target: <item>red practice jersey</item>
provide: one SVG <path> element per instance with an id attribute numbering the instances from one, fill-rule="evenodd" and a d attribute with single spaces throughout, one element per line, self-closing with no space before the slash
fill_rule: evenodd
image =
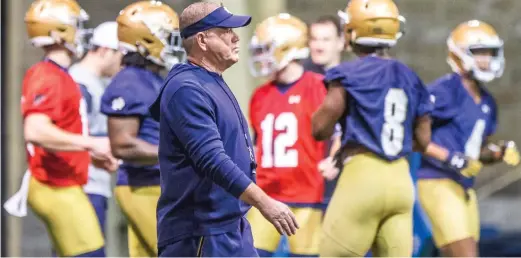
<path id="1" fill-rule="evenodd" d="M 318 164 L 325 156 L 326 142 L 316 142 L 312 136 L 311 117 L 325 98 L 327 91 L 322 81 L 322 75 L 307 72 L 283 94 L 272 81 L 262 86 L 255 91 L 250 103 L 250 118 L 255 134 L 256 156 L 258 161 L 257 174 L 257 184 L 273 198 L 288 203 L 316 204 L 322 202 L 324 191 L 324 180 L 318 170 Z"/>
<path id="2" fill-rule="evenodd" d="M 71 133 L 88 135 L 88 129 L 86 107 L 79 87 L 65 70 L 51 61 L 42 61 L 31 67 L 27 72 L 23 81 L 21 108 L 24 119 L 31 114 L 37 113 L 47 115 L 58 128 Z M 88 151 L 68 152 L 51 152 L 28 143 L 27 149 L 29 168 L 33 177 L 39 181 L 54 186 L 62 186 L 83 185 L 87 182 L 90 157 Z"/>

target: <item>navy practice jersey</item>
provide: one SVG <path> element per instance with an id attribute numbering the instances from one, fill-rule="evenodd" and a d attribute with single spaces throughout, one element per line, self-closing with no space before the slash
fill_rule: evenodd
<path id="1" fill-rule="evenodd" d="M 434 109 L 431 116 L 433 121 L 432 128 L 432 142 L 446 148 L 451 152 L 460 152 L 473 159 L 478 159 L 480 155 L 482 145 L 488 136 L 493 135 L 496 129 L 497 110 L 495 101 L 490 93 L 481 87 L 481 102 L 477 104 L 462 83 L 460 75 L 453 73 L 442 77 L 428 86 L 428 89 L 434 102 Z M 449 168 L 439 161 L 431 158 L 424 157 L 421 168 L 418 173 L 419 178 L 451 178 L 457 181 L 463 180 L 458 172 Z"/>
<path id="2" fill-rule="evenodd" d="M 432 104 L 429 99 L 429 95 L 424 85 L 415 72 L 399 61 L 392 59 L 385 59 L 373 55 L 342 63 L 336 67 L 332 68 L 326 72 L 325 83 L 329 84 L 333 81 L 339 81 L 348 93 L 347 114 L 339 120 L 343 130 L 342 139 L 342 146 L 353 144 L 361 144 L 384 159 L 392 161 L 404 156 L 412 152 L 414 123 L 417 117 L 427 114 L 432 110 Z"/>
<path id="3" fill-rule="evenodd" d="M 174 66 L 167 78 L 164 88 L 157 100 L 150 109 L 152 114 L 161 124 L 159 151 L 159 159 L 161 170 L 161 195 L 157 206 L 158 230 L 158 247 L 163 246 L 187 237 L 210 235 L 236 231 L 240 228 L 241 219 L 249 209 L 249 205 L 237 199 L 251 182 L 255 181 L 255 160 L 247 122 L 235 97 L 221 76 L 194 65 L 182 63 Z"/>
<path id="4" fill-rule="evenodd" d="M 159 145 L 159 123 L 152 118 L 148 111 L 148 107 L 153 103 L 157 96 L 161 87 L 163 80 L 159 75 L 145 69 L 129 66 L 120 71 L 113 79 L 107 88 L 102 98 L 101 111 L 109 117 L 116 116 L 139 117 L 140 121 L 140 125 L 137 137 L 151 144 Z M 118 169 L 123 171 L 118 172 L 118 184 L 124 184 L 124 180 L 119 178 L 124 176 L 125 172 L 128 176 L 128 184 L 134 186 L 142 186 L 159 185 L 159 165 L 145 166 L 123 162 Z"/>

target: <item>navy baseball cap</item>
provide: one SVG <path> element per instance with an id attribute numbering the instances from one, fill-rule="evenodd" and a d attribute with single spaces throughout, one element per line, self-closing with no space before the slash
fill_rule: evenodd
<path id="1" fill-rule="evenodd" d="M 220 7 L 215 10 L 197 22 L 181 30 L 181 37 L 185 39 L 199 32 L 205 31 L 212 28 L 237 28 L 246 26 L 250 24 L 252 17 L 250 16 L 235 15 L 231 13 L 224 7 Z"/>

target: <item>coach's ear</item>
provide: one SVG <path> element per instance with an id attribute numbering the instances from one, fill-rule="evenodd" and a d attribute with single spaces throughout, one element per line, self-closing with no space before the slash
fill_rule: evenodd
<path id="1" fill-rule="evenodd" d="M 207 43 L 207 37 L 205 32 L 203 31 L 204 32 L 200 32 L 195 35 L 194 35 L 196 43 L 202 51 L 207 51 L 208 48 Z"/>

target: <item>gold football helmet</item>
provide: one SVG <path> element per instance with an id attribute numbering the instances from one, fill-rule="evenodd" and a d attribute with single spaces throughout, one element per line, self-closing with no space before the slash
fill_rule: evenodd
<path id="1" fill-rule="evenodd" d="M 459 73 L 469 72 L 477 80 L 483 82 L 488 82 L 494 79 L 502 76 L 504 69 L 505 61 L 503 51 L 503 41 L 498 35 L 494 28 L 488 24 L 477 20 L 472 20 L 463 23 L 456 27 L 452 32 L 447 41 L 449 52 L 447 60 L 453 71 Z M 483 55 L 479 54 L 480 50 L 490 51 L 493 55 Z"/>
<path id="2" fill-rule="evenodd" d="M 179 29 L 179 19 L 177 13 L 169 6 L 159 1 L 139 1 L 128 6 L 122 10 L 116 20 L 118 24 L 118 36 L 120 47 L 123 52 L 138 52 L 147 59 L 158 65 L 168 68 L 185 59 L 186 55 L 182 45 Z"/>
<path id="3" fill-rule="evenodd" d="M 344 11 L 338 11 L 338 14 L 344 23 L 344 32 L 347 45 L 355 44 L 372 47 L 390 47 L 394 46 L 399 38 L 404 35 L 403 25 L 406 21 L 404 17 L 399 15 L 399 11 L 395 3 L 391 0 L 351 0 Z"/>
<path id="4" fill-rule="evenodd" d="M 286 67 L 292 60 L 304 59 L 309 56 L 309 50 L 307 46 L 308 34 L 308 29 L 306 24 L 299 19 L 286 13 L 282 13 L 278 15 L 270 17 L 258 24 L 251 40 L 249 49 L 252 56 L 250 60 L 250 69 L 253 76 L 267 76 Z"/>
<path id="5" fill-rule="evenodd" d="M 25 15 L 25 21 L 28 34 L 30 41 L 34 46 L 39 47 L 47 46 L 55 44 L 62 44 L 77 56 L 82 56 L 84 51 L 83 32 L 83 23 L 89 19 L 88 15 L 79 5 L 75 0 L 36 0 L 29 8 Z"/>

